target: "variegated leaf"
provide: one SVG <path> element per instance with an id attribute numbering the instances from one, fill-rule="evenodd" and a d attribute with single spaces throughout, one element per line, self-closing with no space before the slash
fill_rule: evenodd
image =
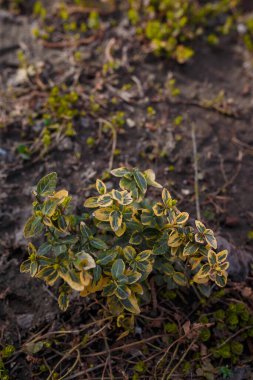
<path id="1" fill-rule="evenodd" d="M 222 250 L 224 251 L 219 251 L 221 252 L 217 253 L 217 259 L 219 263 L 222 263 L 226 260 L 228 255 L 228 251 L 226 250 Z"/>
<path id="2" fill-rule="evenodd" d="M 117 259 L 113 264 L 111 270 L 112 277 L 115 279 L 119 278 L 124 272 L 125 270 L 125 264 L 123 260 L 121 259 Z"/>
<path id="3" fill-rule="evenodd" d="M 127 298 L 125 299 L 120 301 L 122 305 L 123 305 L 126 310 L 134 314 L 138 314 L 140 313 L 140 309 L 136 298 L 134 294 L 132 294 Z"/>
<path id="4" fill-rule="evenodd" d="M 217 262 L 217 255 L 213 250 L 209 250 L 208 255 L 208 261 L 210 266 L 214 266 Z"/>
<path id="5" fill-rule="evenodd" d="M 212 230 L 210 229 L 206 229 L 204 233 L 205 239 L 208 244 L 213 248 L 216 249 L 217 247 L 217 241 Z"/>
<path id="6" fill-rule="evenodd" d="M 163 188 L 162 195 L 162 199 L 165 205 L 167 205 L 167 202 L 172 199 L 171 195 L 167 189 L 165 188 Z"/>
<path id="7" fill-rule="evenodd" d="M 121 226 L 123 218 L 122 217 L 122 213 L 120 211 L 116 210 L 115 210 L 111 212 L 109 216 L 109 220 L 111 227 L 114 232 L 118 230 Z"/>
<path id="8" fill-rule="evenodd" d="M 106 186 L 102 180 L 98 179 L 96 181 L 96 188 L 99 194 L 104 195 L 106 192 Z"/>
<path id="9" fill-rule="evenodd" d="M 97 200 L 97 202 L 98 206 L 103 207 L 107 207 L 112 205 L 113 201 L 110 194 L 106 194 L 99 196 Z"/>
<path id="10" fill-rule="evenodd" d="M 127 246 L 123 248 L 123 252 L 124 256 L 128 262 L 132 261 L 132 259 L 133 261 L 136 255 L 136 251 L 133 247 L 129 246 Z"/>
<path id="11" fill-rule="evenodd" d="M 224 287 L 226 285 L 227 281 L 227 276 L 226 272 L 222 272 L 220 273 L 216 273 L 214 279 L 215 282 L 217 286 L 222 287 Z"/>
<path id="12" fill-rule="evenodd" d="M 84 203 L 84 207 L 91 208 L 95 208 L 99 207 L 98 202 L 97 204 L 98 197 L 91 197 L 87 199 Z"/>
<path id="13" fill-rule="evenodd" d="M 180 237 L 177 231 L 175 230 L 176 231 L 171 231 L 173 232 L 169 235 L 168 244 L 169 247 L 178 247 L 180 246 L 182 242 Z"/>
<path id="14" fill-rule="evenodd" d="M 95 218 L 99 220 L 100 221 L 109 221 L 109 217 L 111 212 L 112 212 L 112 208 L 108 207 L 104 207 L 106 208 L 100 208 L 94 211 L 93 216 L 94 214 Z"/>
<path id="15" fill-rule="evenodd" d="M 164 215 L 164 211 L 165 211 L 164 207 L 162 203 L 156 203 L 153 207 L 154 214 L 157 216 L 161 216 Z"/>
<path id="16" fill-rule="evenodd" d="M 186 212 L 182 212 L 176 216 L 176 223 L 180 225 L 182 225 L 186 223 L 189 218 L 189 214 Z"/>
<path id="17" fill-rule="evenodd" d="M 129 169 L 128 171 L 128 169 L 124 167 L 120 167 L 120 168 L 113 169 L 111 172 L 112 175 L 116 177 L 122 177 L 130 173 L 131 173 Z"/>
<path id="18" fill-rule="evenodd" d="M 201 221 L 195 220 L 195 224 L 197 229 L 200 234 L 203 234 L 204 233 L 206 229 L 204 225 Z"/>
<path id="19" fill-rule="evenodd" d="M 178 272 L 174 272 L 173 277 L 172 277 L 174 282 L 178 285 L 181 286 L 186 286 L 188 282 L 187 279 L 187 277 L 183 274 L 185 273 Z"/>

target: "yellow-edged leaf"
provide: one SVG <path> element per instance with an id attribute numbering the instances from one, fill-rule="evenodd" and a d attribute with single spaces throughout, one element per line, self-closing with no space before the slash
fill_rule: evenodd
<path id="1" fill-rule="evenodd" d="M 91 208 L 95 208 L 99 207 L 98 202 L 97 204 L 98 197 L 91 197 L 87 199 L 84 203 L 84 207 Z"/>
<path id="2" fill-rule="evenodd" d="M 109 216 L 109 220 L 112 230 L 115 232 L 119 230 L 121 226 L 122 222 L 122 213 L 117 210 L 115 210 L 111 212 Z"/>
<path id="3" fill-rule="evenodd" d="M 100 221 L 105 221 L 105 222 L 109 221 L 109 217 L 111 212 L 112 212 L 112 208 L 106 207 L 108 208 L 100 208 L 94 211 L 93 215 L 96 216 L 94 217 Z"/>
<path id="4" fill-rule="evenodd" d="M 97 179 L 96 182 L 96 188 L 99 193 L 100 194 L 102 195 L 106 193 L 106 186 L 103 181 L 102 181 L 99 179 Z"/>

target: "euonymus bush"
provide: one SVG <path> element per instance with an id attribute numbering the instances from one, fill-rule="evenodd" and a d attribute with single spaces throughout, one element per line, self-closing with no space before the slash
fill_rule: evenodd
<path id="1" fill-rule="evenodd" d="M 31 276 L 43 279 L 50 287 L 59 283 L 59 306 L 64 310 L 68 307 L 71 290 L 77 291 L 84 297 L 94 294 L 105 299 L 105 306 L 116 316 L 126 310 L 135 314 L 139 313 L 142 299 L 150 291 L 149 280 L 152 275 L 158 285 L 166 284 L 170 288 L 197 286 L 202 293 L 209 289 L 210 282 L 214 282 L 221 287 L 225 286 L 227 279 L 227 251 L 216 253 L 217 243 L 212 230 L 206 228 L 202 222 L 189 223 L 189 216 L 187 212 L 180 212 L 177 207 L 177 201 L 173 199 L 168 190 L 155 181 L 155 174 L 151 169 L 142 172 L 135 168 L 131 169 L 123 167 L 112 170 L 111 174 L 119 179 L 119 189 L 108 190 L 105 183 L 99 179 L 95 182 L 98 195 L 87 199 L 84 203 L 87 212 L 80 216 L 74 215 L 70 209 L 71 198 L 66 190 L 56 191 L 57 174 L 53 172 L 42 178 L 34 191 L 33 213 L 25 225 L 24 234 L 26 238 L 37 238 L 37 246 L 30 242 L 28 246 L 29 258 L 21 264 L 21 272 L 29 272 Z M 157 187 L 161 193 L 161 202 L 156 202 L 147 198 L 146 193 L 149 186 Z"/>
<path id="2" fill-rule="evenodd" d="M 147 38 L 151 43 L 152 49 L 157 53 L 165 52 L 179 63 L 184 63 L 193 56 L 194 52 L 191 46 L 191 41 L 199 37 L 204 35 L 207 40 L 210 44 L 215 45 L 219 42 L 219 36 L 228 34 L 235 25 L 235 23 L 238 11 L 237 7 L 241 0 L 218 0 L 214 1 L 188 0 L 129 0 L 130 8 L 128 14 L 130 21 L 136 26 L 138 34 Z"/>

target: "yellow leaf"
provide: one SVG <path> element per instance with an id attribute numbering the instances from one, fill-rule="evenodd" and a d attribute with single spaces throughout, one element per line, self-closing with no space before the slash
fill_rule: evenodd
<path id="1" fill-rule="evenodd" d="M 81 283 L 85 286 L 87 286 L 91 283 L 92 279 L 92 277 L 88 272 L 82 271 L 80 273 L 80 279 Z"/>
<path id="2" fill-rule="evenodd" d="M 62 190 L 61 190 L 57 192 L 53 195 L 53 198 L 61 199 L 60 200 L 58 204 L 61 204 L 68 195 L 68 191 L 64 189 Z"/>

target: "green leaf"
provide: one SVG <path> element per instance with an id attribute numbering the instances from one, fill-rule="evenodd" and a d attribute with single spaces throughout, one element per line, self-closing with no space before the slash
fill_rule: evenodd
<path id="1" fill-rule="evenodd" d="M 121 227 L 122 221 L 122 213 L 117 210 L 115 210 L 110 213 L 109 220 L 112 229 L 115 233 Z"/>
<path id="2" fill-rule="evenodd" d="M 131 271 L 131 274 L 127 274 L 128 284 L 132 284 L 137 282 L 142 276 L 141 273 L 137 272 L 133 272 L 133 274 Z"/>
<path id="3" fill-rule="evenodd" d="M 142 234 L 137 231 L 133 233 L 130 238 L 129 243 L 134 245 L 138 245 L 141 244 L 142 240 L 143 240 L 142 235 Z"/>
<path id="4" fill-rule="evenodd" d="M 132 312 L 130 313 L 138 314 L 140 313 L 140 309 L 136 298 L 134 294 L 131 294 L 129 297 L 123 300 L 120 300 L 121 303 L 127 311 Z"/>
<path id="5" fill-rule="evenodd" d="M 97 260 L 96 259 L 96 263 L 101 265 L 104 266 L 108 264 L 116 258 L 117 254 L 116 252 L 112 252 L 108 251 L 106 252 L 100 253 Z"/>
<path id="6" fill-rule="evenodd" d="M 185 275 L 183 273 L 179 272 L 174 272 L 173 277 L 173 279 L 176 284 L 180 286 L 186 286 L 187 284 L 187 279 Z"/>
<path id="7" fill-rule="evenodd" d="M 175 271 L 171 263 L 166 262 L 164 263 L 163 263 L 161 267 L 161 271 L 168 276 L 173 276 L 175 272 Z"/>
<path id="8" fill-rule="evenodd" d="M 91 246 L 96 249 L 100 250 L 104 250 L 108 248 L 107 244 L 101 239 L 99 238 L 91 237 L 89 241 Z"/>
<path id="9" fill-rule="evenodd" d="M 89 228 L 84 222 L 81 222 L 80 225 L 80 230 L 81 234 L 85 239 L 85 241 L 89 240 L 92 236 L 91 230 Z"/>
<path id="10" fill-rule="evenodd" d="M 131 291 L 130 290 L 127 286 L 123 285 L 116 287 L 115 295 L 119 298 L 121 299 L 125 299 L 127 298 L 131 295 Z"/>
<path id="11" fill-rule="evenodd" d="M 136 170 L 134 172 L 134 178 L 136 183 L 138 187 L 142 193 L 146 193 L 147 189 L 147 182 L 145 177 L 140 171 Z"/>
<path id="12" fill-rule="evenodd" d="M 119 278 L 124 273 L 125 269 L 125 264 L 123 260 L 121 259 L 117 259 L 113 264 L 111 269 L 112 277 L 115 279 Z"/>
<path id="13" fill-rule="evenodd" d="M 121 168 L 113 169 L 111 172 L 112 175 L 116 177 L 122 177 L 126 175 L 127 174 L 131 173 L 128 169 L 124 167 L 119 167 Z"/>
<path id="14" fill-rule="evenodd" d="M 49 217 L 53 216 L 54 213 L 60 201 L 60 199 L 47 199 L 43 204 L 42 210 L 43 215 L 45 215 Z"/>
<path id="15" fill-rule="evenodd" d="M 96 266 L 93 271 L 93 282 L 96 283 L 101 279 L 102 271 L 102 270 L 101 266 L 97 265 Z"/>
<path id="16" fill-rule="evenodd" d="M 150 250 L 146 250 L 141 252 L 137 255 L 136 260 L 136 261 L 141 262 L 146 260 L 152 255 L 152 251 Z"/>
<path id="17" fill-rule="evenodd" d="M 50 243 L 46 242 L 45 242 L 41 245 L 40 246 L 38 250 L 38 255 L 47 255 L 52 249 L 52 245 Z"/>
<path id="18" fill-rule="evenodd" d="M 190 256 L 196 254 L 199 248 L 199 245 L 195 243 L 189 242 L 188 242 L 184 248 L 183 252 L 183 256 Z"/>
<path id="19" fill-rule="evenodd" d="M 153 254 L 156 255 L 163 255 L 167 253 L 168 251 L 168 237 L 166 232 L 163 236 L 158 239 L 153 248 Z"/>
<path id="20" fill-rule="evenodd" d="M 56 187 L 57 181 L 57 174 L 56 172 L 52 172 L 45 176 L 38 182 L 37 187 L 37 191 L 38 195 L 45 197 L 45 196 L 52 195 L 54 192 Z"/>
<path id="21" fill-rule="evenodd" d="M 116 286 L 114 283 L 109 283 L 111 284 L 106 285 L 103 290 L 103 296 L 112 296 L 114 294 L 117 287 Z"/>
<path id="22" fill-rule="evenodd" d="M 55 282 L 58 278 L 58 274 L 57 270 L 55 270 L 53 266 L 46 266 L 37 273 L 36 277 L 37 277 L 42 279 L 51 286 L 53 286 Z"/>
<path id="23" fill-rule="evenodd" d="M 24 237 L 27 238 L 28 238 L 39 235 L 43 230 L 44 228 L 44 226 L 41 221 L 43 221 L 42 220 L 41 216 L 36 216 L 34 215 L 30 217 L 26 223 L 24 229 Z"/>
<path id="24" fill-rule="evenodd" d="M 131 246 L 127 246 L 123 248 L 123 251 L 125 259 L 130 262 L 131 261 L 135 258 L 136 254 L 136 250 L 132 247 Z"/>
<path id="25" fill-rule="evenodd" d="M 206 284 L 197 284 L 197 287 L 201 294 L 208 298 L 209 298 L 212 292 L 212 287 L 210 285 Z"/>

